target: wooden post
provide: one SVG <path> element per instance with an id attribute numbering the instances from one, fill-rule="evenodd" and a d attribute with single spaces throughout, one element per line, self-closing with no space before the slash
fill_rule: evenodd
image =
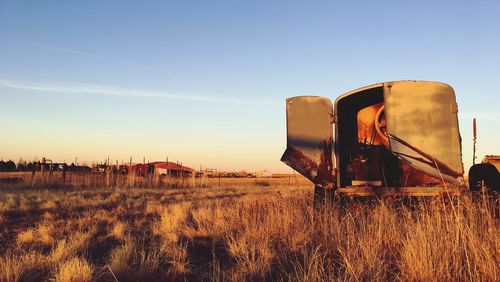
<path id="1" fill-rule="evenodd" d="M 168 157 L 166 157 L 167 169 L 167 184 L 170 190 L 171 187 L 170 176 L 169 164 Z"/>
<path id="2" fill-rule="evenodd" d="M 135 182 L 134 185 L 132 185 L 132 181 L 133 177 L 132 172 L 133 174 L 132 169 L 132 155 L 129 160 L 129 164 L 127 172 L 128 174 L 128 183 L 129 187 L 134 186 L 135 186 Z"/>
<path id="3" fill-rule="evenodd" d="M 73 177 L 72 176 L 73 181 L 73 185 L 76 187 L 77 183 L 78 185 L 77 179 L 78 181 L 78 177 L 79 175 L 78 170 L 75 169 L 75 167 L 72 168 L 74 169 L 72 173 Z M 77 160 L 78 160 L 77 156 L 75 156 L 74 166 L 77 166 Z"/>
<path id="4" fill-rule="evenodd" d="M 194 169 L 192 173 L 193 187 L 196 187 L 196 170 Z"/>
<path id="5" fill-rule="evenodd" d="M 177 170 L 176 181 L 177 186 L 179 186 L 179 179 L 180 173 L 179 175 L 179 170 Z M 178 169 L 179 163 L 180 162 L 176 161 L 177 166 L 176 169 Z"/>
<path id="6" fill-rule="evenodd" d="M 182 170 L 181 168 L 179 171 L 180 172 L 180 176 L 181 186 L 183 186 L 183 184 L 182 173 L 183 175 Z M 177 165 L 178 169 L 180 165 L 179 162 L 180 161 L 177 161 Z"/>
<path id="7" fill-rule="evenodd" d="M 153 167 L 154 187 L 157 188 L 158 188 L 159 184 L 159 171 L 156 165 L 154 165 Z"/>
<path id="8" fill-rule="evenodd" d="M 63 169 L 62 176 L 63 184 L 65 183 L 66 177 L 66 166 L 67 168 L 66 164 L 63 164 Z"/>
<path id="9" fill-rule="evenodd" d="M 105 167 L 105 171 L 106 185 L 108 187 L 110 187 L 110 169 L 109 156 L 108 156 Z"/>
<path id="10" fill-rule="evenodd" d="M 476 155 L 476 147 L 477 135 L 476 118 L 473 118 L 473 160 L 473 165 L 475 165 Z"/>
<path id="11" fill-rule="evenodd" d="M 37 163 L 35 162 L 33 162 L 32 175 L 31 174 L 32 189 L 34 186 L 35 180 L 35 176 L 37 167 Z"/>
<path id="12" fill-rule="evenodd" d="M 119 185 L 120 173 L 118 160 L 116 160 L 115 175 L 115 187 L 118 187 Z"/>
<path id="13" fill-rule="evenodd" d="M 180 163 L 181 169 L 181 179 L 182 183 L 181 181 L 182 188 L 184 188 L 186 184 L 185 185 L 184 178 L 184 169 L 182 167 L 182 162 Z"/>
<path id="14" fill-rule="evenodd" d="M 147 171 L 146 173 L 142 179 L 141 184 L 142 184 L 142 188 L 146 187 L 145 186 L 145 184 L 147 180 Z M 143 157 L 143 165 L 145 165 L 145 157 Z"/>
<path id="15" fill-rule="evenodd" d="M 41 170 L 42 182 L 44 182 L 45 178 L 44 179 L 45 170 L 44 172 L 45 168 L 45 157 L 42 158 Z"/>

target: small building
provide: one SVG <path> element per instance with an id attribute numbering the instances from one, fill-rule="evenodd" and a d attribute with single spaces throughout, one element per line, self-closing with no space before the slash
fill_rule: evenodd
<path id="1" fill-rule="evenodd" d="M 159 174 L 160 175 L 166 175 L 176 177 L 191 177 L 195 171 L 194 169 L 172 162 L 162 162 L 158 161 L 156 162 L 152 162 L 148 163 L 148 165 L 153 166 L 155 170 L 155 172 Z"/>
<path id="2" fill-rule="evenodd" d="M 482 163 L 490 163 L 496 167 L 499 172 L 500 172 L 500 155 L 487 155 L 483 158 Z"/>
<path id="3" fill-rule="evenodd" d="M 148 166 L 150 165 L 146 164 L 138 163 L 139 164 L 134 164 L 130 166 L 130 170 L 127 172 L 133 174 L 136 176 L 138 176 L 143 177 L 152 172 L 152 169 Z"/>

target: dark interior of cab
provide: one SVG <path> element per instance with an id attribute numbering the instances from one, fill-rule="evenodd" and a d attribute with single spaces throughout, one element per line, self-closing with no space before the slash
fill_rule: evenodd
<path id="1" fill-rule="evenodd" d="M 363 185 L 391 187 L 434 186 L 441 182 L 437 179 L 414 169 L 404 161 L 400 159 L 391 151 L 386 127 L 383 92 L 383 87 L 377 87 L 362 90 L 344 97 L 337 102 L 336 111 L 337 120 L 336 125 L 336 151 L 338 155 L 339 183 L 341 187 Z"/>

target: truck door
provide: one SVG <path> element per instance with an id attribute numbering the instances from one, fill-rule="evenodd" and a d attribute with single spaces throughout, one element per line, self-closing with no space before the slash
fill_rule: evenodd
<path id="1" fill-rule="evenodd" d="M 449 183 L 464 185 L 461 145 L 461 140 L 458 126 L 457 107 L 454 91 L 451 87 L 445 84 L 433 82 L 402 81 L 400 82 L 384 83 L 384 99 L 387 134 L 389 138 L 390 148 L 393 153 L 417 170 Z"/>
<path id="2" fill-rule="evenodd" d="M 287 148 L 280 160 L 316 184 L 323 185 L 327 185 L 333 182 L 333 162 L 332 158 L 333 140 L 333 108 L 332 103 L 328 98 L 313 96 L 301 96 L 287 99 L 286 103 L 287 125 Z"/>

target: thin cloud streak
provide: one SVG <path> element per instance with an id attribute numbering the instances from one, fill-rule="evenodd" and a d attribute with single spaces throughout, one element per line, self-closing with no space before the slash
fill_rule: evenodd
<path id="1" fill-rule="evenodd" d="M 0 87 L 22 90 L 36 91 L 48 93 L 68 94 L 101 95 L 127 97 L 147 97 L 164 99 L 181 100 L 204 102 L 211 102 L 229 104 L 245 104 L 268 105 L 277 105 L 276 102 L 263 100 L 239 99 L 213 96 L 197 95 L 189 95 L 174 93 L 170 93 L 158 91 L 153 91 L 133 89 L 127 89 L 118 87 L 101 85 L 85 84 L 53 83 L 31 83 L 0 79 Z"/>
<path id="2" fill-rule="evenodd" d="M 111 62 L 120 63 L 124 63 L 123 61 L 117 60 L 103 56 L 98 55 L 81 51 L 70 49 L 56 47 L 38 43 L 29 43 L 32 45 L 50 50 L 62 52 L 71 54 L 75 54 L 88 57 L 93 58 L 99 59 Z"/>

